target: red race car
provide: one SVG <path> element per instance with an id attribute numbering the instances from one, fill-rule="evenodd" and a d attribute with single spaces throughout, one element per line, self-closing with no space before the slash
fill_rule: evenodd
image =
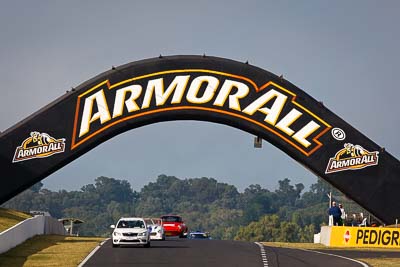
<path id="1" fill-rule="evenodd" d="M 165 216 L 161 216 L 162 221 L 162 225 L 166 236 L 178 236 L 181 238 L 183 238 L 187 237 L 188 232 L 188 228 L 183 221 L 181 216 L 175 215 L 163 215 Z"/>

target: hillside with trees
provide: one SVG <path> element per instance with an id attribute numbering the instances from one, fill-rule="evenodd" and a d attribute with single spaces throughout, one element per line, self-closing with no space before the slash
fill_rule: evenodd
<path id="1" fill-rule="evenodd" d="M 332 191 L 334 196 L 339 200 L 345 200 L 343 195 L 321 180 L 311 186 L 309 190 L 304 192 L 304 184 L 292 184 L 288 178 L 279 181 L 278 189 L 271 191 L 258 185 L 249 185 L 243 192 L 239 192 L 235 186 L 219 182 L 215 179 L 204 177 L 200 178 L 180 179 L 173 176 L 159 175 L 156 181 L 145 185 L 139 192 L 132 190 L 130 182 L 102 176 L 95 179 L 95 183 L 83 186 L 79 191 L 52 191 L 44 188 L 40 182 L 2 205 L 2 207 L 28 212 L 32 210 L 48 211 L 53 217 L 60 218 L 70 217 L 82 219 L 85 223 L 80 227 L 80 236 L 108 236 L 111 232 L 109 226 L 117 221 L 121 216 L 156 217 L 166 214 L 181 214 L 191 230 L 201 230 L 210 232 L 214 239 L 223 239 L 257 241 L 312 242 L 313 234 L 319 231 L 321 225 L 327 222 L 328 193 Z M 352 203 L 354 209 L 361 209 L 356 205 Z"/>

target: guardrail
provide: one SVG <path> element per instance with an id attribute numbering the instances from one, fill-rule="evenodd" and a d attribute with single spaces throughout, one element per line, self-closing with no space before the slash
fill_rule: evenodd
<path id="1" fill-rule="evenodd" d="M 16 246 L 24 242 L 28 239 L 36 235 L 51 234 L 65 235 L 66 233 L 64 228 L 62 224 L 57 219 L 47 216 L 37 215 L 37 216 L 27 219 L 8 229 L 0 233 L 0 253 L 3 253 Z"/>

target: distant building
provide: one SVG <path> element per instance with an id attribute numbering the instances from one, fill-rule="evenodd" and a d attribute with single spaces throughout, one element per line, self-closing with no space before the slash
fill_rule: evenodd
<path id="1" fill-rule="evenodd" d="M 32 216 L 38 215 L 47 216 L 51 216 L 51 214 L 47 211 L 35 211 L 33 210 L 29 212 Z"/>
<path id="2" fill-rule="evenodd" d="M 62 223 L 68 235 L 75 236 L 79 236 L 79 228 L 82 223 L 85 223 L 82 220 L 74 218 L 63 218 L 58 220 L 58 221 L 62 222 Z"/>

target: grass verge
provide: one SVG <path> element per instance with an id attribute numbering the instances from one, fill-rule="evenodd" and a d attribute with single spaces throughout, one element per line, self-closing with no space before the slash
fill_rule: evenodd
<path id="1" fill-rule="evenodd" d="M 376 267 L 400 267 L 400 259 L 398 258 L 391 258 L 377 259 L 363 258 L 359 258 L 361 259 L 356 259 L 366 263 L 371 266 Z"/>
<path id="2" fill-rule="evenodd" d="M 363 251 L 373 251 L 394 252 L 400 252 L 400 249 L 371 248 L 359 248 L 337 247 L 327 247 L 321 244 L 307 243 L 296 243 L 274 242 L 260 242 L 266 246 L 278 247 L 287 248 L 306 249 L 311 250 L 347 250 L 352 251 L 350 250 Z M 383 258 L 356 258 L 356 259 L 364 262 L 373 267 L 400 267 L 400 258 L 381 257 Z"/>
<path id="3" fill-rule="evenodd" d="M 67 267 L 72 266 L 76 267 L 104 238 L 96 237 L 76 237 L 52 235 L 40 235 L 32 238 L 20 245 L 3 254 L 0 255 L 0 266 L 15 267 L 27 266 L 32 267 L 39 267 L 60 266 Z"/>
<path id="4" fill-rule="evenodd" d="M 4 208 L 0 208 L 0 233 L 15 225 L 24 220 L 32 217 L 31 215 L 21 212 L 13 210 L 6 209 Z"/>

